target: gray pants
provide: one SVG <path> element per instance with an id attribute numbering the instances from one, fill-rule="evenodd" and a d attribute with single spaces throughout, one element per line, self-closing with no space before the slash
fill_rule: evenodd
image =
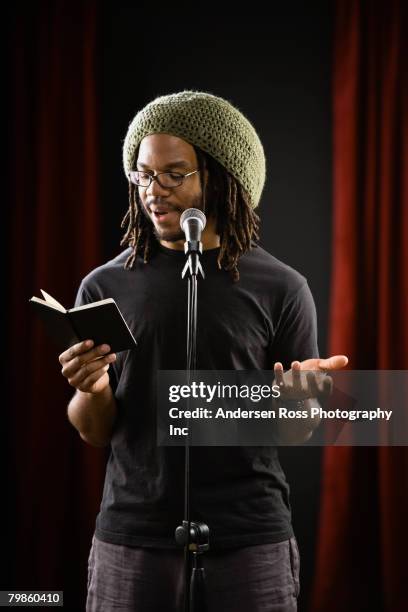
<path id="1" fill-rule="evenodd" d="M 109 612 L 119 610 L 123 612 L 183 612 L 183 550 L 173 550 L 123 546 L 100 541 L 94 536 L 89 558 L 88 573 L 88 594 L 86 608 L 87 612 Z M 206 581 L 208 612 L 296 612 L 299 589 L 299 554 L 296 538 L 292 538 L 283 542 L 249 546 L 221 551 L 209 551 L 203 555 Z"/>

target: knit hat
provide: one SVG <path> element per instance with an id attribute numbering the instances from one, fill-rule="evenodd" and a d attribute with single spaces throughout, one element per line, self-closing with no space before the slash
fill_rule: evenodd
<path id="1" fill-rule="evenodd" d="M 126 176 L 135 166 L 135 153 L 142 139 L 149 134 L 162 133 L 174 135 L 198 147 L 209 154 L 233 175 L 248 193 L 253 208 L 257 208 L 265 181 L 265 158 L 262 144 L 253 126 L 240 111 L 224 99 L 205 92 L 184 91 L 179 93 L 158 97 L 138 112 L 130 124 L 124 141 L 123 152 L 123 163 Z"/>

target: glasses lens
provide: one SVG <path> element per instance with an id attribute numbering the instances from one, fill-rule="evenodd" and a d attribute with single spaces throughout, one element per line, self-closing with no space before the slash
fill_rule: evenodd
<path id="1" fill-rule="evenodd" d="M 161 185 L 164 187 L 175 187 L 181 184 L 183 179 L 183 175 L 176 173 L 160 173 L 158 180 L 159 180 Z"/>
<path id="2" fill-rule="evenodd" d="M 130 178 L 131 182 L 139 186 L 148 186 L 150 183 L 150 175 L 147 173 L 139 171 L 131 171 L 130 174 Z"/>

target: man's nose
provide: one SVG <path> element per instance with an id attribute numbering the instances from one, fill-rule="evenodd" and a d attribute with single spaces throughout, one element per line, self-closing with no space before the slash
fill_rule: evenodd
<path id="1" fill-rule="evenodd" d="M 164 188 L 160 185 L 156 179 L 153 179 L 149 187 L 146 188 L 146 193 L 147 195 L 156 196 L 161 196 L 163 197 L 168 195 L 169 194 L 169 190 Z"/>

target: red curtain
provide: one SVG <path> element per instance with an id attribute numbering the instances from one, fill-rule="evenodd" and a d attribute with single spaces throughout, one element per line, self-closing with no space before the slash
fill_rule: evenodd
<path id="1" fill-rule="evenodd" d="M 12 71 L 11 97 L 14 115 L 11 172 L 12 197 L 10 249 L 12 271 L 9 328 L 12 341 L 11 364 L 11 426 L 16 522 L 14 575 L 13 584 L 6 587 L 64 590 L 67 608 L 83 610 L 87 560 L 95 515 L 100 499 L 105 457 L 104 452 L 83 444 L 67 420 L 66 407 L 73 391 L 61 375 L 56 351 L 30 310 L 28 300 L 33 294 L 41 297 L 40 288 L 44 289 L 67 307 L 72 307 L 79 279 L 101 262 L 101 239 L 98 167 L 98 124 L 95 73 L 96 33 L 96 2 L 77 3 L 59 1 L 25 4 L 17 3 L 14 10 L 10 44 Z"/>
<path id="2" fill-rule="evenodd" d="M 408 167 L 408 120 L 406 24 L 403 1 L 363 2 L 352 0 L 337 0 L 335 20 L 333 100 L 334 187 L 332 291 L 329 352 L 348 354 L 351 369 L 408 369 Z M 389 612 L 400 612 L 408 610 L 408 447 L 327 447 L 324 452 L 315 584 L 310 608 L 311 612 L 358 612 L 382 610 Z"/>

